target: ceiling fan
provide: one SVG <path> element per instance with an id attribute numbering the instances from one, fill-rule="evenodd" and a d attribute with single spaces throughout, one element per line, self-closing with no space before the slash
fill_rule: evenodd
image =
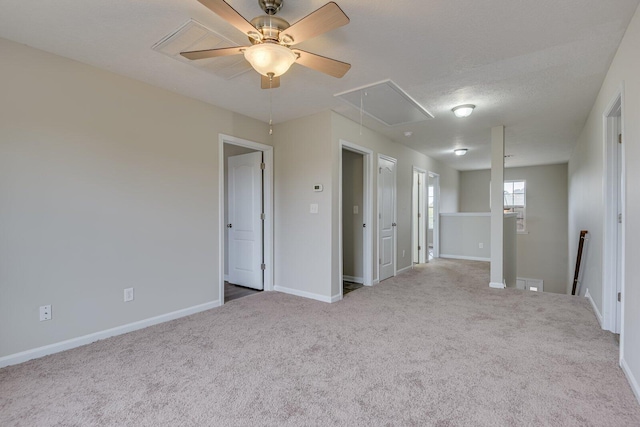
<path id="1" fill-rule="evenodd" d="M 294 62 L 337 78 L 343 77 L 350 68 L 350 64 L 289 47 L 347 24 L 350 20 L 335 2 L 330 2 L 291 25 L 285 20 L 274 15 L 282 8 L 283 0 L 259 0 L 259 4 L 267 15 L 254 18 L 249 22 L 224 0 L 197 0 L 202 4 L 248 36 L 251 46 L 234 47 L 182 52 L 181 55 L 192 60 L 243 54 L 245 58 L 257 72 L 261 74 L 261 86 L 263 90 L 280 87 L 280 76 L 285 73 Z"/>

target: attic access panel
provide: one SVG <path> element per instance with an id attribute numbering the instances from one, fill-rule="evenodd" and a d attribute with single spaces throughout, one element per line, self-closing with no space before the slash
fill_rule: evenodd
<path id="1" fill-rule="evenodd" d="M 181 62 L 185 63 L 228 80 L 246 72 L 251 70 L 251 67 L 242 55 L 216 58 L 197 61 L 191 61 L 180 55 L 180 52 L 195 50 L 199 50 L 219 48 L 233 46 L 237 44 L 190 18 L 187 22 L 152 46 L 152 50 L 159 52 Z"/>
<path id="2" fill-rule="evenodd" d="M 334 95 L 356 108 L 377 121 L 387 126 L 394 126 L 421 121 L 434 118 L 429 112 L 390 79 Z"/>

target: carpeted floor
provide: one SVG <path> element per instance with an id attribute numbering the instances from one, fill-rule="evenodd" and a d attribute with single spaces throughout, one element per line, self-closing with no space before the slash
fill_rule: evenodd
<path id="1" fill-rule="evenodd" d="M 438 260 L 377 285 L 350 293 L 339 303 L 327 304 L 275 292 L 264 292 L 238 299 L 216 309 L 0 370 L 0 426 L 205 426 L 400 425 L 427 426 L 640 426 L 640 407 L 617 363 L 618 349 L 612 336 L 600 329 L 587 301 L 578 297 L 489 288 L 486 263 Z"/>

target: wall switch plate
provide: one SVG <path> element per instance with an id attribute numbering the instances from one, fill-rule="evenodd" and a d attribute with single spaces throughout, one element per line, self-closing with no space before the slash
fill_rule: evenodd
<path id="1" fill-rule="evenodd" d="M 483 243 L 479 243 L 479 248 L 482 249 L 483 249 L 484 246 Z"/>
<path id="2" fill-rule="evenodd" d="M 310 207 L 310 213 L 313 214 L 317 214 L 318 212 L 318 204 L 311 204 Z"/>
<path id="3" fill-rule="evenodd" d="M 353 214 L 358 214 L 359 212 L 359 207 L 358 205 L 354 205 L 353 208 Z"/>
<path id="4" fill-rule="evenodd" d="M 125 289 L 124 290 L 124 302 L 134 301 L 134 288 L 127 288 Z"/>
<path id="5" fill-rule="evenodd" d="M 51 305 L 45 305 L 40 307 L 39 311 L 40 315 L 40 321 L 44 321 L 51 320 L 52 316 L 52 314 Z"/>

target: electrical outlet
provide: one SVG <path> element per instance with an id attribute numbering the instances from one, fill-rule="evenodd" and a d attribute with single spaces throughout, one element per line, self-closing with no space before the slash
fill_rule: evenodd
<path id="1" fill-rule="evenodd" d="M 125 289 L 124 290 L 124 302 L 134 301 L 134 288 L 127 288 Z"/>
<path id="2" fill-rule="evenodd" d="M 51 320 L 52 316 L 52 314 L 51 305 L 45 305 L 40 307 L 39 311 L 40 315 L 40 321 L 44 321 Z"/>
<path id="3" fill-rule="evenodd" d="M 479 248 L 482 249 L 483 249 L 484 246 L 483 243 L 479 243 Z"/>

